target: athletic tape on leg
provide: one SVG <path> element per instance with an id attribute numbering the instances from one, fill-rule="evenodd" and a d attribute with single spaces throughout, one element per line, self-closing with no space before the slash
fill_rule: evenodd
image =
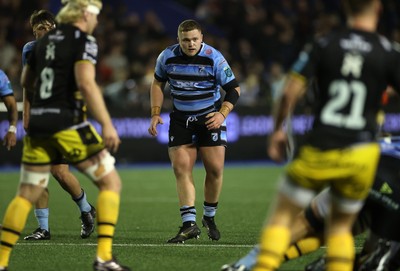
<path id="1" fill-rule="evenodd" d="M 115 158 L 112 156 L 107 152 L 100 160 L 98 163 L 88 167 L 84 171 L 85 174 L 94 181 L 97 181 L 101 179 L 113 170 L 114 170 L 115 166 L 114 167 L 115 162 Z"/>
<path id="2" fill-rule="evenodd" d="M 43 172 L 45 173 L 25 170 L 25 168 L 21 166 L 20 183 L 36 185 L 45 188 L 48 186 L 50 172 Z"/>

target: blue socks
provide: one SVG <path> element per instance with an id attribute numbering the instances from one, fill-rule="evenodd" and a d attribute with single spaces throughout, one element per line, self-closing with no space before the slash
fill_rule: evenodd
<path id="1" fill-rule="evenodd" d="M 34 212 L 36 218 L 39 224 L 39 226 L 41 229 L 45 229 L 45 230 L 49 231 L 49 225 L 48 221 L 49 215 L 49 208 L 42 208 L 38 209 L 35 209 Z"/>
<path id="2" fill-rule="evenodd" d="M 184 223 L 190 221 L 195 222 L 196 220 L 196 211 L 195 206 L 187 206 L 185 205 L 180 208 L 180 214 L 182 219 L 182 223 Z"/>
<path id="3" fill-rule="evenodd" d="M 209 203 L 204 201 L 203 207 L 204 211 L 204 216 L 209 217 L 213 217 L 215 216 L 218 204 L 218 202 L 214 203 Z"/>
<path id="4" fill-rule="evenodd" d="M 81 194 L 76 198 L 73 198 L 74 202 L 75 201 L 78 206 L 80 210 L 80 212 L 90 212 L 91 208 L 91 207 L 87 200 L 86 195 L 86 194 L 82 188 Z"/>

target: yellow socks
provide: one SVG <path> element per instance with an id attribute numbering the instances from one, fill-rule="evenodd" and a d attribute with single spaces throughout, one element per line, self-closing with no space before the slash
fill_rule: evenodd
<path id="1" fill-rule="evenodd" d="M 299 241 L 292 245 L 286 252 L 284 256 L 285 260 L 289 260 L 294 259 L 317 250 L 320 246 L 320 240 L 317 238 L 312 237 L 310 238 L 306 238 Z"/>
<path id="2" fill-rule="evenodd" d="M 119 207 L 120 197 L 118 193 L 111 191 L 100 191 L 98 198 L 97 205 L 97 215 L 98 233 L 98 237 L 97 256 L 103 260 L 107 261 L 112 259 L 112 245 L 115 228 L 117 222 L 119 211 Z"/>
<path id="3" fill-rule="evenodd" d="M 260 248 L 260 252 L 254 271 L 272 271 L 278 268 L 280 264 L 284 254 L 288 247 L 290 243 L 290 231 L 288 228 L 280 226 L 271 226 L 264 229 L 261 238 Z"/>
<path id="4" fill-rule="evenodd" d="M 339 234 L 334 234 L 328 237 L 327 242 L 327 258 L 326 271 L 353 271 L 353 263 L 355 251 L 354 244 L 353 236 L 349 233 L 341 233 Z"/>
<path id="5" fill-rule="evenodd" d="M 14 245 L 16 244 L 22 231 L 25 226 L 28 215 L 32 207 L 32 205 L 29 201 L 24 198 L 17 196 L 9 204 L 4 217 L 2 229 L 1 233 L 0 254 L 0 266 L 7 267 L 9 262 L 10 255 Z"/>

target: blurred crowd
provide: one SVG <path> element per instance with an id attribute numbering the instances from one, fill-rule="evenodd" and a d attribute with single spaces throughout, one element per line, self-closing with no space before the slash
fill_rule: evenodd
<path id="1" fill-rule="evenodd" d="M 279 95 L 279 90 L 285 78 L 286 73 L 302 46 L 314 37 L 345 24 L 339 0 L 174 0 L 174 4 L 182 7 L 195 19 L 204 25 L 204 41 L 222 51 L 227 59 L 240 83 L 242 94 L 239 105 L 245 107 L 271 105 Z M 148 93 L 154 70 L 154 66 L 157 56 L 166 46 L 176 43 L 176 36 L 168 35 L 167 26 L 155 11 L 150 10 L 140 13 L 129 8 L 128 1 L 103 1 L 104 7 L 99 18 L 99 25 L 95 33 L 100 48 L 97 78 L 109 106 L 129 110 L 143 110 L 147 112 L 149 107 Z M 29 17 L 34 9 L 51 9 L 50 1 L 42 0 L 0 0 L 0 68 L 4 70 L 10 78 L 18 101 L 22 101 L 22 93 L 19 81 L 21 69 L 21 51 L 24 44 L 34 39 L 29 23 Z M 379 29 L 381 34 L 400 42 L 400 0 L 382 0 L 385 7 Z M 208 28 L 219 30 L 208 32 Z"/>

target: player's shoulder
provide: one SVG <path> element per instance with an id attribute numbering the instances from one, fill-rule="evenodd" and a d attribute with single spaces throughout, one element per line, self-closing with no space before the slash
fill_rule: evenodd
<path id="1" fill-rule="evenodd" d="M 4 83 L 5 82 L 9 81 L 8 77 L 5 72 L 1 69 L 0 70 L 0 82 Z"/>
<path id="2" fill-rule="evenodd" d="M 36 43 L 36 40 L 32 41 L 30 41 L 26 43 L 23 47 L 22 51 L 23 53 L 25 52 L 32 51 L 32 50 Z"/>
<path id="3" fill-rule="evenodd" d="M 60 24 L 57 28 L 53 30 L 46 34 L 47 35 L 49 40 L 63 40 L 65 39 L 72 40 L 76 41 L 81 40 L 85 42 L 93 43 L 97 43 L 96 38 L 93 36 L 83 31 L 77 27 L 73 25 L 69 24 Z"/>
<path id="4" fill-rule="evenodd" d="M 221 52 L 212 46 L 205 43 L 203 43 L 199 53 L 200 56 L 203 56 L 211 58 L 221 57 L 223 56 Z"/>
<path id="5" fill-rule="evenodd" d="M 182 55 L 179 44 L 174 44 L 165 48 L 160 54 L 158 59 L 160 60 L 158 61 L 165 61 L 170 58 L 175 57 Z"/>
<path id="6" fill-rule="evenodd" d="M 180 48 L 179 44 L 172 44 L 174 45 L 167 46 L 163 51 L 163 53 L 167 54 L 171 54 L 178 55 L 180 52 Z"/>
<path id="7" fill-rule="evenodd" d="M 9 78 L 8 77 L 5 72 L 1 69 L 0 70 L 0 89 L 1 91 L 0 96 L 2 96 L 6 94 L 12 93 L 12 91 Z M 7 88 L 4 88 L 5 87 Z"/>

